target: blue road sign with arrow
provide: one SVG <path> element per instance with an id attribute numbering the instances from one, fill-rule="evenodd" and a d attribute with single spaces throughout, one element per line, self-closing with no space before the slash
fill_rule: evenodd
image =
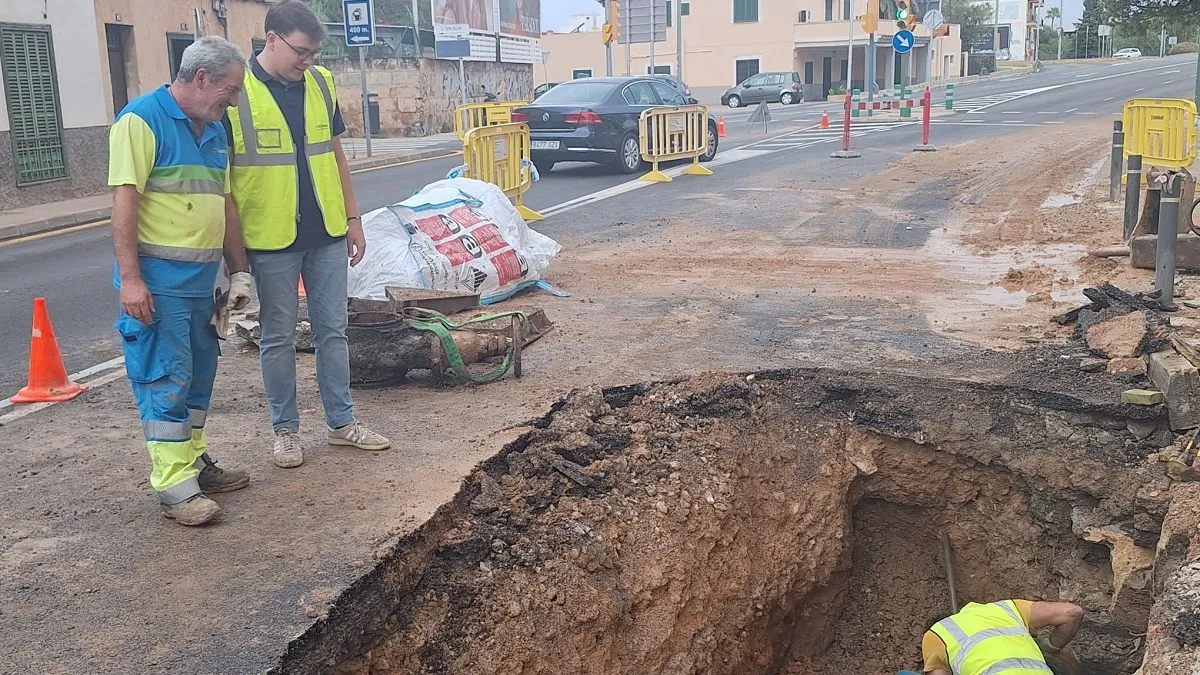
<path id="1" fill-rule="evenodd" d="M 344 27 L 346 44 L 352 47 L 374 46 L 376 42 L 372 0 L 343 0 Z"/>
<path id="2" fill-rule="evenodd" d="M 913 33 L 908 30 L 900 30 L 894 34 L 892 42 L 893 48 L 896 53 L 904 54 L 912 50 L 915 43 L 915 38 Z"/>

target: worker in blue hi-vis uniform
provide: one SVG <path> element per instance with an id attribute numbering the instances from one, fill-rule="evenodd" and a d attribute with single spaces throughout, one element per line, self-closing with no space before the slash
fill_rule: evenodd
<path id="1" fill-rule="evenodd" d="M 250 482 L 246 471 L 221 469 L 208 457 L 204 429 L 220 352 L 216 326 L 230 308 L 244 306 L 250 300 L 250 277 L 239 231 L 228 232 L 225 210 L 228 181 L 228 140 L 220 122 L 227 107 L 237 103 L 243 87 L 244 59 L 235 46 L 219 37 L 203 37 L 185 50 L 176 81 L 129 103 L 111 129 L 109 183 L 114 189 L 112 224 L 115 254 L 114 285 L 120 292 L 121 313 L 116 324 L 124 349 L 126 370 L 138 407 L 152 463 L 150 482 L 165 515 L 184 525 L 200 525 L 218 518 L 222 509 L 204 494 L 242 489 Z M 217 308 L 214 295 L 225 240 L 239 243 L 224 254 L 231 276 L 226 305 Z"/>

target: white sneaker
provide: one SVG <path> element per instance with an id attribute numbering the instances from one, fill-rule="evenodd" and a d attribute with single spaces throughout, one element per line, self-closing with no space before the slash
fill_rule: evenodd
<path id="1" fill-rule="evenodd" d="M 330 445 L 351 446 L 362 450 L 377 451 L 385 450 L 391 447 L 390 440 L 383 436 L 369 429 L 359 422 L 355 421 L 349 425 L 338 429 L 328 428 L 327 440 Z"/>
<path id="2" fill-rule="evenodd" d="M 299 439 L 296 433 L 288 429 L 277 431 L 274 445 L 273 456 L 274 463 L 281 468 L 294 468 L 303 465 L 303 454 Z"/>

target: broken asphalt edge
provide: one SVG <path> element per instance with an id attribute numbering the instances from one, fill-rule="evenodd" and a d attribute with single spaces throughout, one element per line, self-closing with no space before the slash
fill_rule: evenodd
<path id="1" fill-rule="evenodd" d="M 38 234 L 101 222 L 111 218 L 111 206 L 93 209 L 20 223 L 0 225 L 0 242 L 14 240 Z M 350 169 L 354 171 L 380 168 L 399 163 L 459 155 L 461 151 L 450 148 L 434 148 L 412 153 L 388 153 L 369 158 L 350 160 Z"/>

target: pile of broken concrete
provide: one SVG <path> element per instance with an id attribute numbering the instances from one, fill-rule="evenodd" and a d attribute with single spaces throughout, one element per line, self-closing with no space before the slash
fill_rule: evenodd
<path id="1" fill-rule="evenodd" d="M 1180 431 L 1200 427 L 1200 353 L 1173 329 L 1169 317 L 1162 311 L 1157 293 L 1128 293 L 1110 283 L 1097 288 L 1088 288 L 1083 292 L 1091 302 L 1055 318 L 1056 323 L 1076 323 L 1076 337 L 1083 341 L 1094 356 L 1082 360 L 1079 367 L 1086 372 L 1106 371 L 1134 383 L 1149 382 L 1144 386 L 1128 390 L 1123 397 L 1124 402 L 1145 405 L 1167 404 L 1171 430 Z"/>

